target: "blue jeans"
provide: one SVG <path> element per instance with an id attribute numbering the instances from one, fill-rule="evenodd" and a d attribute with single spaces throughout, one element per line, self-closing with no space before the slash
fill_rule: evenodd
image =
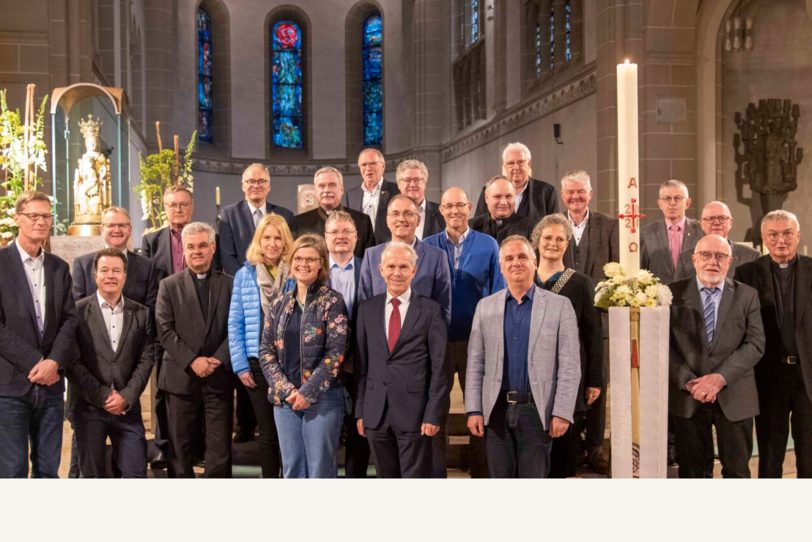
<path id="1" fill-rule="evenodd" d="M 304 411 L 293 411 L 290 405 L 274 406 L 274 418 L 277 429 L 282 459 L 284 478 L 335 478 L 337 474 L 337 456 L 338 446 L 344 414 L 344 403 L 343 388 L 333 387 L 319 396 L 318 401 Z"/>
<path id="2" fill-rule="evenodd" d="M 29 440 L 31 445 L 30 453 L 32 468 L 31 476 L 35 478 L 57 478 L 61 454 L 64 407 L 63 394 L 51 394 L 42 386 L 35 385 L 25 394 L 18 397 L 0 397 L 0 478 L 28 478 Z"/>

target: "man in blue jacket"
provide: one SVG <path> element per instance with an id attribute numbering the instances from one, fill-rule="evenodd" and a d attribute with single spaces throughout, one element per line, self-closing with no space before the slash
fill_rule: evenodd
<path id="1" fill-rule="evenodd" d="M 467 345 L 474 314 L 478 301 L 506 287 L 499 267 L 499 246 L 494 238 L 469 228 L 468 223 L 473 207 L 466 192 L 459 187 L 451 187 L 442 196 L 440 207 L 446 226 L 445 230 L 424 240 L 425 244 L 439 248 L 446 253 L 451 274 L 452 290 L 452 308 L 446 356 L 452 383 L 454 372 L 458 374 L 460 385 L 464 389 L 467 364 Z M 488 477 L 483 438 L 471 436 L 469 463 L 472 477 Z M 433 440 L 433 466 L 435 475 L 445 476 L 447 442 L 444 424 L 438 437 Z"/>

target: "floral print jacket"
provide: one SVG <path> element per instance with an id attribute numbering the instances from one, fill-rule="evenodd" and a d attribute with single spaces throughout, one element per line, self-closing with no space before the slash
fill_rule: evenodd
<path id="1" fill-rule="evenodd" d="M 340 293 L 317 281 L 308 290 L 307 303 L 303 311 L 300 328 L 300 357 L 302 381 L 297 383 L 291 382 L 284 370 L 290 360 L 286 360 L 285 331 L 297 303 L 295 290 L 278 297 L 273 303 L 264 324 L 259 352 L 259 360 L 263 373 L 269 384 L 268 398 L 277 406 L 284 405 L 289 394 L 296 389 L 309 403 L 315 403 L 320 395 L 336 383 L 346 353 L 348 334 L 348 317 L 344 300 Z"/>

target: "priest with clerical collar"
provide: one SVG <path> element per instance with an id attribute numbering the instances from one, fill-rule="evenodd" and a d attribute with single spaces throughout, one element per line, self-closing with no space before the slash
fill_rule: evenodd
<path id="1" fill-rule="evenodd" d="M 516 234 L 528 237 L 534 225 L 529 217 L 521 218 L 515 211 L 515 189 L 513 185 L 506 177 L 499 175 L 490 179 L 485 186 L 485 196 L 488 213 L 473 218 L 470 222 L 470 228 L 493 237 L 500 242 L 508 236 Z"/>

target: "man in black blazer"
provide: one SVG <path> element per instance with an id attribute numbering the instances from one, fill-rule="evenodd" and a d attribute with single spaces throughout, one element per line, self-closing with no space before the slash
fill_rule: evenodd
<path id="1" fill-rule="evenodd" d="M 383 250 L 380 271 L 387 285 L 387 292 L 363 301 L 358 308 L 356 339 L 356 361 L 357 397 L 355 412 L 359 434 L 367 436 L 379 477 L 390 478 L 430 477 L 432 469 L 432 438 L 437 434 L 448 410 L 450 382 L 445 355 L 447 328 L 440 305 L 432 299 L 415 294 L 410 287 L 416 268 L 417 255 L 413 248 L 405 243 L 393 241 Z"/>
<path id="2" fill-rule="evenodd" d="M 472 218 L 469 223 L 472 229 L 491 236 L 500 242 L 511 235 L 520 235 L 529 238 L 535 223 L 528 217 L 521 217 L 515 213 L 515 189 L 513 185 L 506 177 L 499 175 L 492 178 L 485 184 L 485 197 L 487 204 L 487 213 Z"/>
<path id="3" fill-rule="evenodd" d="M 693 261 L 697 276 L 675 282 L 670 285 L 675 298 L 671 307 L 671 323 L 669 370 L 669 409 L 674 418 L 675 442 L 681 478 L 713 478 L 714 449 L 712 431 L 715 426 L 723 478 L 750 478 L 749 460 L 752 452 L 753 418 L 760 411 L 753 368 L 764 353 L 765 340 L 757 291 L 749 286 L 726 278 L 731 261 L 731 250 L 726 238 L 712 234 L 702 238 L 695 246 Z"/>
<path id="4" fill-rule="evenodd" d="M 313 233 L 324 236 L 325 232 L 325 222 L 331 213 L 340 210 L 350 215 L 355 225 L 357 241 L 354 251 L 355 255 L 362 258 L 366 249 L 375 245 L 375 240 L 371 221 L 366 214 L 341 206 L 342 197 L 344 193 L 343 182 L 343 175 L 335 168 L 327 166 L 319 169 L 314 175 L 315 194 L 319 207 L 295 216 L 291 222 L 291 232 L 295 238 L 306 233 Z"/>
<path id="5" fill-rule="evenodd" d="M 233 277 L 246 260 L 246 251 L 252 239 L 258 223 L 267 213 L 273 213 L 282 216 L 290 225 L 294 214 L 287 208 L 270 203 L 267 198 L 271 191 L 269 170 L 263 164 L 255 163 L 248 166 L 242 174 L 242 188 L 245 198 L 239 202 L 225 206 L 222 211 L 219 229 L 219 240 L 218 244 L 222 268 L 225 273 Z"/>
<path id="6" fill-rule="evenodd" d="M 139 399 L 147 384 L 154 362 L 154 337 L 152 319 L 149 308 L 122 295 L 127 277 L 126 269 L 130 259 L 117 248 L 106 248 L 95 254 L 93 264 L 97 287 L 95 292 L 77 302 L 79 360 L 69 370 L 68 375 L 72 389 L 70 408 L 75 429 L 81 476 L 87 478 L 106 477 L 106 441 L 109 436 L 113 447 L 113 459 L 117 473 L 126 478 L 142 478 L 146 476 L 147 446 Z"/>
<path id="7" fill-rule="evenodd" d="M 358 165 L 362 180 L 361 185 L 347 190 L 342 199 L 342 206 L 366 214 L 370 218 L 374 232 L 375 244 L 381 244 L 391 240 L 391 235 L 387 226 L 386 215 L 389 198 L 399 193 L 398 184 L 387 181 L 383 178 L 386 165 L 383 154 L 377 149 L 369 148 L 361 151 L 358 158 Z"/>
<path id="8" fill-rule="evenodd" d="M 362 259 L 353 255 L 354 247 L 357 241 L 357 230 L 351 216 L 347 212 L 336 210 L 328 217 L 325 226 L 325 238 L 329 254 L 329 286 L 342 294 L 350 319 L 350 328 L 346 353 L 342 367 L 346 388 L 353 402 L 357 395 L 354 376 L 355 328 L 358 313 L 357 309 L 360 286 Z M 366 478 L 370 452 L 367 440 L 359 435 L 354 416 L 349 412 L 345 417 L 345 478 Z"/>
<path id="9" fill-rule="evenodd" d="M 736 271 L 735 278 L 755 288 L 759 294 L 762 318 L 766 336 L 766 349 L 763 357 L 755 367 L 760 413 L 755 419 L 759 454 L 759 478 L 780 478 L 790 431 L 790 417 L 798 479 L 812 477 L 812 307 L 812 258 L 800 255 L 797 251 L 800 240 L 800 227 L 796 215 L 788 211 L 776 210 L 766 214 L 761 223 L 761 236 L 770 253 L 740 267 Z"/>
<path id="10" fill-rule="evenodd" d="M 437 203 L 426 200 L 425 191 L 428 179 L 428 171 L 424 163 L 418 160 L 409 159 L 399 163 L 396 172 L 396 180 L 400 193 L 407 196 L 414 201 L 420 215 L 420 220 L 415 234 L 418 239 L 422 240 L 444 230 L 445 223 Z"/>
<path id="11" fill-rule="evenodd" d="M 159 338 L 164 350 L 158 383 L 160 388 L 166 393 L 170 448 L 170 476 L 194 477 L 192 455 L 192 434 L 198 412 L 202 409 L 205 414 L 205 477 L 231 477 L 231 438 L 233 405 L 232 397 L 234 381 L 230 361 L 227 336 L 227 324 L 233 278 L 211 268 L 215 250 L 215 232 L 207 223 L 195 222 L 187 225 L 183 230 L 184 254 L 189 268 L 163 280 L 160 284 L 156 307 L 156 320 Z"/>
<path id="12" fill-rule="evenodd" d="M 29 473 L 29 443 L 33 477 L 57 477 L 60 460 L 64 409 L 63 394 L 65 390 L 62 374 L 75 360 L 76 318 L 71 279 L 67 262 L 41 249 L 47 239 L 53 219 L 49 196 L 40 192 L 25 192 L 16 200 L 14 219 L 19 232 L 15 241 L 0 250 L 0 367 L 0 478 L 26 478 Z"/>
<path id="13" fill-rule="evenodd" d="M 151 259 L 165 277 L 181 271 L 187 266 L 183 256 L 183 245 L 181 237 L 181 232 L 186 225 L 191 222 L 194 211 L 194 202 L 192 193 L 186 187 L 173 185 L 166 189 L 163 199 L 164 207 L 168 225 L 150 233 L 146 234 L 142 237 L 142 256 Z"/>
<path id="14" fill-rule="evenodd" d="M 551 184 L 531 177 L 532 173 L 532 158 L 529 148 L 522 143 L 517 142 L 508 144 L 502 152 L 502 175 L 511 181 L 515 189 L 515 207 L 514 211 L 519 217 L 526 218 L 534 225 L 545 216 L 562 210 L 557 189 Z M 485 195 L 485 187 L 482 188 L 475 215 L 484 215 L 487 211 L 487 207 Z"/>

